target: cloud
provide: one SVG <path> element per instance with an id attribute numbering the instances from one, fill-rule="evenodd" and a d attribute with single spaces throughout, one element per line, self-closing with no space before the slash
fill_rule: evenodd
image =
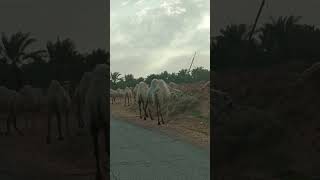
<path id="1" fill-rule="evenodd" d="M 209 54 L 210 19 L 209 0 L 148 0 L 130 1 L 111 0 L 111 22 L 110 27 L 111 33 L 110 37 L 111 61 L 111 71 L 116 71 L 125 74 L 131 73 L 137 76 L 145 76 L 157 72 L 161 72 L 167 70 L 178 71 L 189 66 L 189 60 L 195 51 L 201 54 Z M 198 56 L 195 61 L 208 63 L 199 63 L 209 69 L 209 56 Z M 125 2 L 125 6 L 121 5 Z M 124 63 L 128 63 L 126 67 Z"/>
<path id="2" fill-rule="evenodd" d="M 204 16 L 203 17 L 201 23 L 196 27 L 199 29 L 210 29 L 210 15 L 209 14 Z"/>
<path id="3" fill-rule="evenodd" d="M 129 2 L 129 0 L 127 1 L 125 1 L 120 4 L 123 6 L 124 6 L 128 4 Z"/>
<path id="4" fill-rule="evenodd" d="M 37 49 L 41 48 L 41 49 L 45 48 L 46 43 L 48 40 L 55 41 L 58 35 L 62 38 L 70 38 L 75 41 L 77 48 L 80 52 L 86 52 L 98 48 L 108 48 L 109 42 L 106 35 L 108 30 L 107 27 L 107 10 L 106 6 L 107 2 L 104 0 L 98 0 L 94 2 L 71 0 L 66 1 L 64 0 L 30 0 L 26 1 L 22 0 L 2 0 L 0 3 L 0 12 L 1 32 L 4 32 L 8 34 L 16 33 L 18 31 L 27 32 L 31 32 L 33 37 L 39 40 L 33 47 Z"/>

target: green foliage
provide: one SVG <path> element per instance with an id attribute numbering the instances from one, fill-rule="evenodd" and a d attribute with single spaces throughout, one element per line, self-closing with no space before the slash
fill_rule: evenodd
<path id="1" fill-rule="evenodd" d="M 0 48 L 0 85 L 4 85 L 12 89 L 19 89 L 24 84 L 31 84 L 36 87 L 47 88 L 51 80 L 55 79 L 59 81 L 70 81 L 72 86 L 73 86 L 79 82 L 84 72 L 91 71 L 96 64 L 105 63 L 109 64 L 110 53 L 100 49 L 97 49 L 87 54 L 81 54 L 76 50 L 74 42 L 70 39 L 61 40 L 58 38 L 56 42 L 48 41 L 46 48 L 47 51 L 43 50 L 36 50 L 32 51 L 27 49 L 37 40 L 31 36 L 30 33 L 17 32 L 8 37 L 6 34 L 2 33 Z M 48 54 L 49 61 L 47 62 L 45 58 Z"/>
<path id="2" fill-rule="evenodd" d="M 191 113 L 191 115 L 195 117 L 200 119 L 201 121 L 205 122 L 210 123 L 210 118 L 211 117 L 202 115 L 200 111 L 198 110 L 193 110 Z"/>
<path id="3" fill-rule="evenodd" d="M 0 46 L 0 58 L 2 62 L 2 65 L 6 63 L 8 63 L 12 64 L 12 66 L 7 68 L 12 68 L 11 71 L 13 72 L 14 84 L 15 84 L 13 88 L 17 90 L 21 88 L 22 84 L 22 72 L 20 68 L 18 67 L 20 66 L 30 59 L 35 61 L 35 60 L 39 61 L 44 55 L 45 57 L 45 51 L 43 50 L 31 51 L 27 49 L 38 40 L 32 37 L 30 33 L 26 33 L 18 32 L 13 34 L 10 37 L 3 33 L 2 34 Z"/>
<path id="4" fill-rule="evenodd" d="M 192 96 L 184 94 L 185 95 L 182 95 L 178 98 L 175 99 L 175 101 L 170 102 L 169 106 L 171 110 L 170 114 L 178 114 L 183 113 L 189 110 L 194 108 L 199 102 L 199 99 L 194 96 Z"/>
<path id="5" fill-rule="evenodd" d="M 270 17 L 269 21 L 261 25 L 255 33 L 252 42 L 248 42 L 247 33 L 249 30 L 248 26 L 243 24 L 237 25 L 232 24 L 221 30 L 221 35 L 213 37 L 211 37 L 211 55 L 213 59 L 213 64 L 215 65 L 215 69 L 219 69 L 235 67 L 239 67 L 264 66 L 276 63 L 281 63 L 292 60 L 311 61 L 320 58 L 318 47 L 320 47 L 320 30 L 314 26 L 303 24 L 299 24 L 300 16 L 288 16 L 282 17 L 282 16 L 275 19 Z"/>
<path id="6" fill-rule="evenodd" d="M 85 59 L 86 63 L 89 67 L 89 69 L 93 69 L 94 68 L 96 64 L 107 64 L 105 63 L 109 62 L 110 56 L 109 52 L 107 52 L 101 49 L 95 49 L 97 50 L 93 50 L 90 54 L 87 55 Z"/>
<path id="7" fill-rule="evenodd" d="M 156 79 L 161 79 L 167 82 L 167 83 L 172 82 L 179 84 L 182 83 L 189 83 L 201 81 L 206 81 L 210 80 L 210 71 L 207 69 L 202 68 L 204 67 L 197 67 L 193 69 L 192 69 L 191 73 L 186 69 L 181 70 L 177 73 L 169 73 L 166 71 L 162 72 L 158 74 L 152 74 L 148 75 L 145 79 L 141 77 L 135 79 L 133 75 L 131 74 L 124 75 L 124 77 L 120 78 L 121 74 L 119 72 L 115 72 L 111 73 L 111 88 L 113 89 L 129 87 L 133 87 L 137 84 L 142 81 L 144 81 L 148 84 L 150 84 L 152 80 L 153 79 L 158 78 Z"/>
<path id="8" fill-rule="evenodd" d="M 77 54 L 78 53 L 76 50 L 75 45 L 73 41 L 69 39 L 65 39 L 61 41 L 59 37 L 58 37 L 56 42 L 50 42 L 52 41 L 47 42 L 47 46 L 46 46 L 48 54 L 49 54 L 49 62 L 53 64 L 62 64 L 71 63 L 76 60 Z"/>
<path id="9" fill-rule="evenodd" d="M 210 72 L 202 67 L 198 67 L 196 68 L 191 71 L 192 80 L 196 82 L 199 81 L 209 81 L 210 79 Z"/>

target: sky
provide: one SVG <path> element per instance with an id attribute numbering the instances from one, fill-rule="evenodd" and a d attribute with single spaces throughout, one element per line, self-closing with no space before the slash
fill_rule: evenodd
<path id="1" fill-rule="evenodd" d="M 122 75 L 127 74 L 132 74 L 136 77 L 145 77 L 150 74 L 166 71 L 170 72 L 178 72 L 179 70 L 189 68 L 193 54 L 197 52 L 193 67 L 203 66 L 204 68 L 209 69 L 210 63 L 210 44 L 209 40 L 210 34 L 210 0 L 110 0 L 110 54 L 111 72 L 120 72 Z"/>
<path id="2" fill-rule="evenodd" d="M 211 20 L 213 24 L 211 35 L 218 35 L 220 29 L 232 23 L 238 24 L 242 23 L 247 24 L 253 24 L 256 15 L 262 0 L 214 0 L 212 6 L 212 16 Z M 297 16 L 302 16 L 301 23 L 311 24 L 315 25 L 319 27 L 320 23 L 319 21 L 320 13 L 319 9 L 320 5 L 320 0 L 309 0 L 305 1 L 299 0 L 267 0 L 258 23 L 263 23 L 267 21 L 271 15 L 275 17 L 282 16 L 288 16 L 292 15 Z"/>
<path id="3" fill-rule="evenodd" d="M 109 49 L 109 13 L 107 9 L 109 4 L 106 0 L 83 1 L 79 0 L 0 0 L 0 32 L 4 32 L 7 34 L 11 34 L 20 30 L 24 32 L 31 32 L 33 36 L 39 40 L 34 46 L 38 48 L 45 48 L 46 43 L 49 39 L 55 41 L 59 35 L 62 38 L 71 38 L 75 42 L 77 49 L 81 52 L 86 52 L 96 48 Z"/>

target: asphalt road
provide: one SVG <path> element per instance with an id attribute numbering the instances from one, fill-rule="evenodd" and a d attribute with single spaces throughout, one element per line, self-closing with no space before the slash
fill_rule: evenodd
<path id="1" fill-rule="evenodd" d="M 160 133 L 160 132 L 147 129 L 117 119 L 111 118 L 111 147 L 111 173 L 111 179 L 116 180 L 210 180 L 210 175 L 209 150 L 201 149 L 192 145 L 172 137 Z"/>

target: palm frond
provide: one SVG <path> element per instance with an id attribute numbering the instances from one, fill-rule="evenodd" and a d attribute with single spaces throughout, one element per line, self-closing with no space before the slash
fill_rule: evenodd
<path id="1" fill-rule="evenodd" d="M 24 60 L 25 59 L 29 58 L 36 59 L 42 58 L 47 56 L 47 51 L 45 50 L 36 50 L 38 51 L 34 51 L 26 54 L 22 54 Z"/>
<path id="2" fill-rule="evenodd" d="M 21 48 L 20 46 L 20 51 L 25 51 L 27 47 L 31 45 L 32 44 L 37 41 L 35 38 L 31 38 L 24 40 L 22 43 Z"/>

